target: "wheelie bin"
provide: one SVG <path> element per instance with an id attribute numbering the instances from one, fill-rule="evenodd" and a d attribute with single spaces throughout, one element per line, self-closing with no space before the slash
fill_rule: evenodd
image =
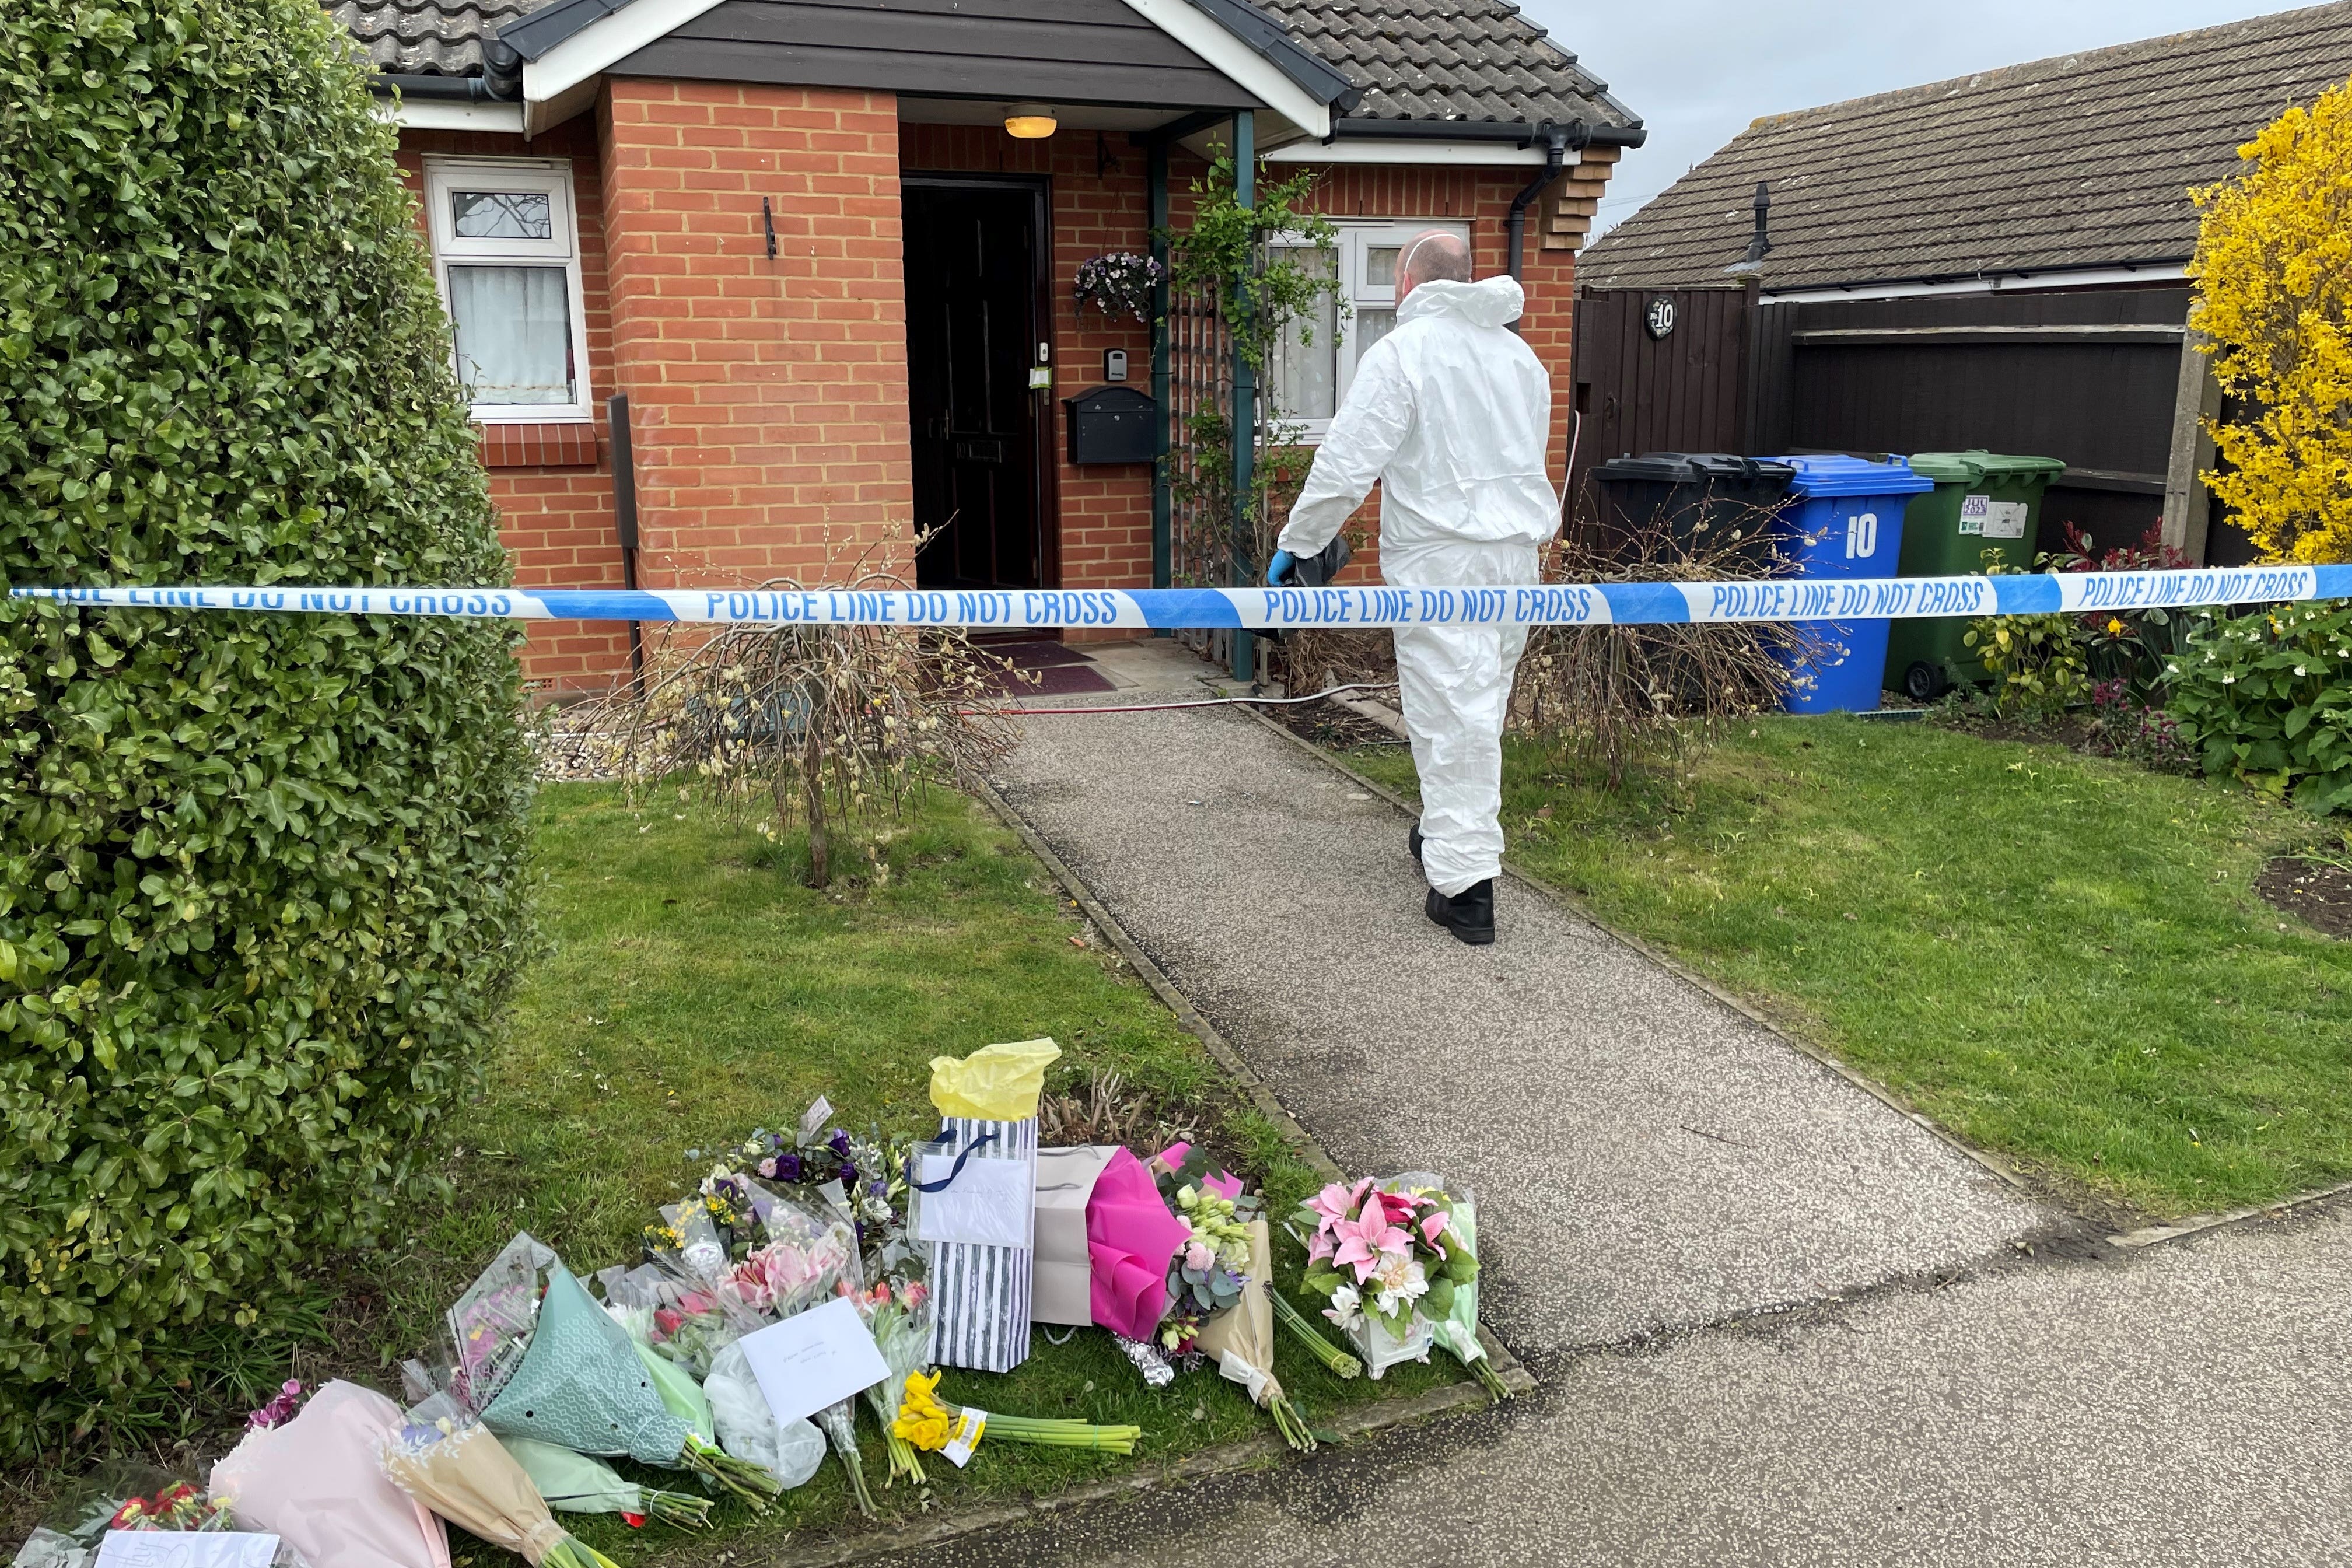
<path id="1" fill-rule="evenodd" d="M 1733 555 L 1759 572 L 1768 563 L 1770 520 L 1786 499 L 1794 470 L 1784 461 L 1724 454 L 1662 452 L 1616 458 L 1592 470 L 1598 494 L 1598 549 L 1604 558 L 1622 559 L 1633 553 L 1632 540 L 1654 534 L 1661 529 L 1675 548 L 1686 553 L 1721 545 L 1734 531 L 1743 535 Z"/>
<path id="2" fill-rule="evenodd" d="M 1891 576 L 1907 535 L 1906 513 L 1914 498 L 1934 491 L 1935 484 L 1897 457 L 1880 463 L 1846 456 L 1793 456 L 1774 460 L 1792 468 L 1791 504 L 1782 513 L 1775 529 L 1780 554 L 1799 578 Z M 1797 679 L 1783 701 L 1789 712 L 1803 714 L 1875 711 L 1881 707 L 1888 621 L 1874 619 L 1793 623 L 1780 650 L 1784 660 Z"/>
<path id="3" fill-rule="evenodd" d="M 1970 451 L 1914 454 L 1909 460 L 1912 470 L 1934 482 L 1934 491 L 1912 503 L 1902 541 L 1899 576 L 1963 575 L 1985 572 L 1990 552 L 2002 568 L 2031 572 L 2036 556 L 2041 504 L 2049 484 L 2067 467 L 2062 459 Z M 1885 674 L 1885 685 L 1920 701 L 1930 700 L 1957 683 L 1983 681 L 1984 668 L 1964 645 L 1969 617 L 1902 619 L 1891 625 Z"/>

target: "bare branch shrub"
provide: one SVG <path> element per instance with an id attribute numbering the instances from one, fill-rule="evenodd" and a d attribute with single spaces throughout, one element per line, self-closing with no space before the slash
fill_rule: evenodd
<path id="1" fill-rule="evenodd" d="M 635 797 L 663 787 L 707 802 L 737 820 L 758 820 L 772 841 L 792 823 L 808 829 L 808 886 L 829 886 L 837 833 L 897 817 L 933 784 L 971 788 L 1013 744 L 1013 728 L 997 712 L 1010 665 L 976 648 L 961 629 L 788 625 L 670 627 L 647 651 L 646 678 L 573 716 L 564 735 L 573 768 L 617 777 Z M 861 569 L 845 586 L 868 589 L 907 586 L 891 574 Z M 877 879 L 887 875 L 877 844 L 866 846 Z M 779 578 L 762 588 L 793 592 L 803 585 Z"/>
<path id="2" fill-rule="evenodd" d="M 1642 626 L 1558 626 L 1535 628 L 1520 667 L 1513 706 L 1514 727 L 1552 747 L 1569 765 L 1618 790 L 1636 769 L 1680 770 L 1722 723 L 1779 707 L 1797 680 L 1787 661 L 1791 647 L 1801 656 L 1813 641 L 1790 626 L 1694 622 Z M 1612 583 L 1760 579 L 1780 574 L 1787 561 L 1774 541 L 1770 509 L 1740 509 L 1713 527 L 1659 513 L 1645 519 L 1592 522 L 1593 507 L 1578 508 L 1580 521 L 1546 551 L 1545 577 L 1555 582 Z"/>

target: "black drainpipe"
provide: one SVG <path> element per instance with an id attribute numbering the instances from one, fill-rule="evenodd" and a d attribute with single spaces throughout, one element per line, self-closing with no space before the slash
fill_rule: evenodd
<path id="1" fill-rule="evenodd" d="M 1580 120 L 1565 129 L 1548 122 L 1538 129 L 1546 145 L 1546 159 L 1542 172 L 1513 199 L 1508 216 L 1508 270 L 1514 280 L 1523 280 L 1523 266 L 1526 215 L 1528 207 L 1555 182 L 1563 168 L 1565 153 L 1573 145 L 1580 150 L 1590 142 L 1591 132 Z"/>
<path id="2" fill-rule="evenodd" d="M 637 565 L 638 543 L 638 517 L 628 398 L 625 394 L 614 394 L 607 399 L 616 531 L 621 550 L 625 590 L 635 591 L 638 586 Z M 628 621 L 634 687 L 642 689 L 644 654 L 641 621 Z"/>

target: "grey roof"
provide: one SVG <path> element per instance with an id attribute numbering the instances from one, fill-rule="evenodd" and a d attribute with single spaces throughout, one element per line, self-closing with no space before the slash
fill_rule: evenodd
<path id="1" fill-rule="evenodd" d="M 2284 110 L 2352 75 L 2352 0 L 2042 61 L 1759 121 L 1580 256 L 1579 279 L 1601 287 L 1675 287 L 1724 283 L 1748 247 L 1757 183 L 1770 182 L 1770 253 L 1759 271 L 1768 290 L 2185 261 L 2193 252 L 2198 219 L 2187 192 L 2237 172 L 2237 148 Z"/>
<path id="2" fill-rule="evenodd" d="M 326 0 L 327 13 L 357 39 L 381 72 L 456 76 L 477 74 L 482 69 L 481 40 L 500 26 L 546 5 L 549 0 Z"/>
<path id="3" fill-rule="evenodd" d="M 1300 42 L 1347 74 L 1367 94 L 1351 119 L 1527 122 L 1583 121 L 1593 127 L 1638 128 L 1639 117 L 1607 94 L 1607 87 L 1507 0 L 1254 0 L 1259 9 L 1278 18 Z"/>
<path id="4" fill-rule="evenodd" d="M 1582 119 L 1591 126 L 1633 131 L 1639 120 L 1506 0 L 1212 0 L 1201 7 L 1255 47 L 1249 10 L 1279 25 L 1306 52 L 1362 91 L 1359 101 L 1343 95 L 1333 108 L 1343 114 L 1378 121 L 1422 120 L 1520 123 Z M 331 16 L 356 37 L 382 71 L 466 76 L 481 70 L 481 40 L 503 26 L 562 0 L 323 0 Z M 1277 58 L 1276 62 L 1325 102 L 1334 91 L 1308 79 L 1315 72 Z"/>

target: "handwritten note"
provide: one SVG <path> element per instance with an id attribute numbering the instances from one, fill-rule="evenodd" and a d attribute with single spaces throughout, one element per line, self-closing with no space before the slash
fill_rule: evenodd
<path id="1" fill-rule="evenodd" d="M 99 1568 L 270 1568 L 280 1542 L 275 1534 L 226 1531 L 110 1531 L 101 1537 L 96 1561 Z"/>
<path id="2" fill-rule="evenodd" d="M 787 1424 L 845 1400 L 889 1376 L 888 1369 L 856 1310 L 846 1299 L 837 1299 L 745 1336 L 739 1342 L 774 1417 Z"/>

